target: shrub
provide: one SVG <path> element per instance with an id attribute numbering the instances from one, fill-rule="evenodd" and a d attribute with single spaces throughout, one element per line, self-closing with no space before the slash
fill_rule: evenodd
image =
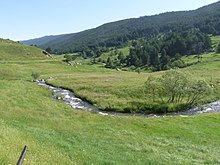
<path id="1" fill-rule="evenodd" d="M 31 76 L 32 76 L 34 80 L 38 80 L 40 77 L 40 73 L 38 72 L 32 72 Z"/>
<path id="2" fill-rule="evenodd" d="M 220 53 L 220 45 L 219 43 L 216 49 L 216 52 L 219 53 Z"/>
<path id="3" fill-rule="evenodd" d="M 161 109 L 159 110 L 166 109 L 168 105 L 168 111 L 179 111 L 187 107 L 189 107 L 198 103 L 199 101 L 212 92 L 212 89 L 208 83 L 207 83 L 203 80 L 196 80 L 192 79 L 191 75 L 189 74 L 184 73 L 177 69 L 175 70 L 167 71 L 165 74 L 160 77 L 154 77 L 150 76 L 146 82 L 145 85 L 145 92 L 147 96 L 152 98 L 152 102 L 160 105 L 160 108 L 156 108 L 156 109 Z M 164 107 L 162 106 L 167 105 Z"/>

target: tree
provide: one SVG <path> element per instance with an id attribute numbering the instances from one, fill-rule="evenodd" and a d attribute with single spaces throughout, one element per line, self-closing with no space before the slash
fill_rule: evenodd
<path id="1" fill-rule="evenodd" d="M 220 53 L 220 44 L 218 44 L 216 50 L 217 53 Z"/>
<path id="2" fill-rule="evenodd" d="M 170 62 L 170 58 L 166 53 L 165 49 L 163 49 L 161 53 L 161 55 L 160 60 L 162 69 L 165 70 L 168 68 L 168 63 Z"/>
<path id="3" fill-rule="evenodd" d="M 149 50 L 150 61 L 152 66 L 157 67 L 158 66 L 160 62 L 159 61 L 159 54 L 156 48 L 157 47 L 151 47 L 150 52 Z"/>
<path id="4" fill-rule="evenodd" d="M 170 103 L 176 103 L 180 102 L 183 98 L 185 94 L 185 90 L 188 85 L 188 76 L 184 73 L 177 69 L 176 69 L 169 71 L 165 72 L 165 73 L 160 79 L 161 83 L 163 86 L 163 92 L 167 99 L 167 102 Z"/>
<path id="5" fill-rule="evenodd" d="M 49 47 L 47 47 L 46 50 L 46 52 L 50 53 L 51 55 L 52 49 Z"/>
<path id="6" fill-rule="evenodd" d="M 151 96 L 153 103 L 155 100 L 156 96 L 158 96 L 159 86 L 160 86 L 159 82 L 160 83 L 158 78 L 151 76 L 150 75 L 145 83 L 145 89 L 146 93 L 150 98 Z"/>
<path id="7" fill-rule="evenodd" d="M 203 42 L 198 42 L 195 47 L 195 53 L 197 54 L 201 54 L 203 52 L 204 44 Z"/>
<path id="8" fill-rule="evenodd" d="M 190 107 L 195 104 L 197 104 L 200 100 L 206 96 L 211 93 L 212 90 L 208 83 L 207 83 L 203 80 L 196 80 L 192 79 L 190 74 L 187 74 L 177 69 L 176 69 L 169 71 L 165 72 L 162 76 L 158 78 L 156 77 L 149 77 L 145 84 L 145 90 L 148 96 L 152 97 L 154 103 L 156 100 L 161 106 L 165 104 L 168 105 L 184 105 L 188 107 Z"/>
<path id="9" fill-rule="evenodd" d="M 73 61 L 78 57 L 70 54 L 66 54 L 64 57 L 66 62 L 71 62 Z"/>
<path id="10" fill-rule="evenodd" d="M 125 63 L 126 58 L 122 51 L 120 51 L 118 57 L 118 58 L 121 64 L 122 62 L 122 64 Z"/>
<path id="11" fill-rule="evenodd" d="M 141 69 L 138 67 L 136 70 L 136 71 L 139 75 L 141 73 Z"/>
<path id="12" fill-rule="evenodd" d="M 149 66 L 150 62 L 150 58 L 148 52 L 147 51 L 143 51 L 143 55 L 141 57 L 143 65 Z"/>
<path id="13" fill-rule="evenodd" d="M 113 68 L 114 66 L 112 61 L 110 57 L 108 57 L 105 67 L 108 68 Z"/>
<path id="14" fill-rule="evenodd" d="M 191 105 L 190 106 L 195 104 L 205 96 L 207 96 L 212 90 L 210 86 L 206 81 L 202 80 L 197 80 L 199 81 L 193 82 L 188 86 L 187 91 L 186 93 L 188 98 L 187 103 L 187 105 Z"/>
<path id="15" fill-rule="evenodd" d="M 137 57 L 135 49 L 131 48 L 130 47 L 130 51 L 128 56 L 127 57 L 127 65 L 129 66 L 133 66 L 131 65 L 137 66 L 138 62 L 138 57 Z"/>
<path id="16" fill-rule="evenodd" d="M 33 81 L 34 79 L 35 81 L 39 79 L 40 77 L 40 73 L 38 72 L 32 72 L 31 76 L 33 77 Z"/>

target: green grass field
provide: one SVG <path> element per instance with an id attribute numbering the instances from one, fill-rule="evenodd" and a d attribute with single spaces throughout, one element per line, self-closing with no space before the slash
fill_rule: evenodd
<path id="1" fill-rule="evenodd" d="M 76 65 L 70 66 L 65 63 L 59 57 L 52 59 L 45 59 L 7 60 L 0 62 L 0 128 L 1 132 L 0 137 L 0 164 L 15 164 L 25 144 L 29 149 L 25 158 L 24 164 L 118 164 L 145 164 L 199 164 L 220 164 L 220 114 L 209 114 L 185 118 L 181 117 L 153 118 L 137 117 L 103 116 L 90 112 L 74 110 L 67 105 L 51 98 L 52 94 L 48 89 L 31 82 L 31 72 L 40 72 L 41 78 L 46 79 L 49 77 L 54 77 L 49 82 L 57 86 L 66 87 L 73 90 L 79 95 L 89 100 L 99 107 L 111 107 L 119 108 L 131 105 L 130 102 L 147 102 L 149 98 L 144 97 L 142 88 L 144 83 L 150 74 L 161 74 L 161 72 L 155 73 L 144 73 L 138 74 L 134 72 L 120 72 L 113 70 L 103 68 L 97 65 Z M 194 65 L 184 69 L 197 77 L 199 77 L 218 83 L 220 70 L 219 63 L 214 61 L 219 59 L 218 54 L 209 53 L 205 61 Z M 210 97 L 210 101 L 220 98 L 218 90 Z M 194 58 L 190 56 L 184 59 L 190 63 Z"/>
<path id="2" fill-rule="evenodd" d="M 30 82 L 32 71 L 40 71 L 42 79 L 50 76 L 55 78 L 53 83 L 57 85 L 63 85 L 72 88 L 80 89 L 85 84 L 95 85 L 95 89 L 91 88 L 85 89 L 92 92 L 98 90 L 98 86 L 105 91 L 106 98 L 114 98 L 107 103 L 111 105 L 115 97 L 120 95 L 121 90 L 128 96 L 125 100 L 130 98 L 129 91 L 123 90 L 129 88 L 134 92 L 147 78 L 148 74 L 141 74 L 125 72 L 119 72 L 88 65 L 74 66 L 69 66 L 62 62 L 56 60 L 52 61 L 37 60 L 39 61 L 8 62 L 0 65 L 1 76 L 0 85 L 1 96 L 0 101 L 0 108 L 1 112 L 0 119 L 2 132 L 0 138 L 0 144 L 1 148 L 0 155 L 2 164 L 15 164 L 24 145 L 28 145 L 29 150 L 26 156 L 25 164 L 218 164 L 220 159 L 219 154 L 220 149 L 219 128 L 220 125 L 219 114 L 212 114 L 186 118 L 177 117 L 173 118 L 159 119 L 153 119 L 138 117 L 122 117 L 102 116 L 88 112 L 76 111 L 61 102 L 52 99 L 50 91 Z M 138 92 L 131 96 L 138 100 Z M 136 88 L 132 89 L 132 85 L 136 84 Z M 119 101 L 123 103 L 123 98 Z"/>
<path id="3" fill-rule="evenodd" d="M 42 52 L 42 50 L 38 48 L 37 47 L 24 45 L 18 42 L 12 41 L 10 40 L 0 39 L 0 59 L 1 61 L 10 60 L 17 60 L 34 59 L 45 59 L 46 57 Z"/>

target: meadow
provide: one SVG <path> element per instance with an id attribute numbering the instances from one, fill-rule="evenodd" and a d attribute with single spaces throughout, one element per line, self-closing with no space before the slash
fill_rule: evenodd
<path id="1" fill-rule="evenodd" d="M 150 73 L 146 72 L 142 72 L 139 74 L 135 72 L 119 71 L 111 69 L 106 69 L 101 65 L 80 65 L 66 66 L 69 70 L 72 70 L 70 74 L 69 73 L 63 74 L 57 74 L 55 73 L 51 76 L 55 78 L 47 81 L 52 85 L 57 86 L 63 87 L 71 90 L 83 99 L 87 100 L 95 105 L 99 108 L 105 111 L 130 112 L 135 112 L 154 113 L 154 106 L 157 105 L 146 93 L 145 87 L 145 83 L 149 76 L 160 76 L 164 74 L 164 71 L 160 72 L 156 72 Z M 199 63 L 196 55 L 186 56 L 182 58 L 189 67 L 183 68 L 182 71 L 190 74 L 192 79 L 199 80 L 204 80 L 208 83 L 213 87 L 213 91 L 212 95 L 210 95 L 200 100 L 199 104 L 204 104 L 220 98 L 220 90 L 219 86 L 220 80 L 219 76 L 218 76 L 220 72 L 219 68 L 220 64 L 220 55 L 213 52 L 209 53 L 202 54 L 202 59 Z"/>
<path id="2" fill-rule="evenodd" d="M 129 100 L 141 100 L 146 101 L 144 97 L 139 98 L 142 94 L 142 86 L 150 73 L 120 72 L 102 68 L 96 65 L 84 65 L 70 66 L 58 59 L 54 58 L 55 59 L 35 60 L 6 61 L 0 64 L 0 89 L 1 93 L 0 98 L 0 125 L 1 129 L 0 142 L 0 164 L 15 164 L 19 157 L 21 151 L 26 144 L 29 147 L 24 164 L 220 164 L 220 159 L 219 155 L 220 147 L 219 131 L 220 121 L 220 114 L 210 114 L 185 118 L 179 117 L 169 118 L 154 118 L 136 117 L 102 116 L 90 112 L 73 110 L 69 106 L 62 103 L 51 98 L 52 92 L 32 82 L 31 73 L 35 71 L 39 72 L 42 78 L 46 79 L 51 76 L 54 80 L 48 81 L 57 86 L 67 87 L 71 89 L 81 96 L 85 97 L 100 106 L 112 106 L 117 101 L 119 105 L 126 106 Z M 199 68 L 193 66 L 187 69 L 193 71 L 196 76 L 202 75 L 206 78 L 210 79 L 210 74 L 213 74 L 213 80 L 218 80 L 218 65 L 212 64 L 210 68 L 211 72 L 207 71 L 206 63 Z"/>
<path id="3" fill-rule="evenodd" d="M 51 58 L 43 57 L 40 50 L 33 47 L 27 47 L 31 52 L 36 51 L 34 58 L 29 58 L 26 53 L 21 58 L 22 52 L 13 58 L 9 57 L 7 53 L 0 53 L 0 66 L 0 128 L 1 132 L 0 137 L 0 164 L 16 164 L 24 145 L 28 145 L 28 151 L 25 157 L 24 164 L 107 164 L 146 164 L 199 164 L 220 164 L 220 158 L 219 154 L 220 150 L 220 113 L 202 115 L 189 117 L 177 117 L 153 118 L 129 116 L 103 116 L 92 112 L 75 110 L 62 102 L 52 99 L 52 95 L 51 91 L 32 82 L 31 74 L 34 72 L 40 73 L 40 78 L 45 79 L 55 86 L 64 87 L 72 90 L 79 96 L 88 100 L 98 107 L 107 110 L 115 110 L 120 111 L 138 104 L 150 102 L 151 98 L 146 97 L 143 90 L 143 86 L 149 75 L 153 75 L 160 76 L 164 72 L 150 73 L 146 73 L 126 72 L 103 68 L 101 65 L 75 65 L 71 66 L 64 62 L 62 57 L 57 57 Z M 203 78 L 207 81 L 214 84 L 216 89 L 213 94 L 207 97 L 203 102 L 213 101 L 220 98 L 219 89 L 220 55 L 213 53 L 203 54 L 203 59 L 201 62 L 183 69 L 198 78 Z M 197 59 L 195 56 L 184 57 L 185 63 L 195 63 Z M 23 48 L 18 42 L 17 46 Z M 16 54 L 16 49 L 15 51 L 10 53 Z"/>

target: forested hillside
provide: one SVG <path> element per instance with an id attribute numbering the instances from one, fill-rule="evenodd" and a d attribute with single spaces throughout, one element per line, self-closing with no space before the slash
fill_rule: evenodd
<path id="1" fill-rule="evenodd" d="M 167 34 L 160 36 L 156 38 L 146 40 L 141 40 L 138 42 L 133 42 L 129 54 L 125 60 L 126 66 L 131 66 L 140 67 L 144 66 L 150 68 L 154 70 L 165 70 L 170 68 L 179 67 L 185 67 L 185 63 L 181 59 L 182 55 L 198 54 L 198 55 L 204 52 L 209 50 L 211 47 L 211 41 L 209 37 L 203 33 L 197 30 L 188 31 L 167 33 Z"/>
<path id="2" fill-rule="evenodd" d="M 216 2 L 216 3 L 200 8 L 196 10 L 190 11 L 170 12 L 152 16 L 147 16 L 119 21 L 105 24 L 99 27 L 74 34 L 62 35 L 58 37 L 53 36 L 49 37 L 45 40 L 40 39 L 32 40 L 22 43 L 36 44 L 40 47 L 45 49 L 48 47 L 52 48 L 53 52 L 58 54 L 65 53 L 69 53 L 82 51 L 86 48 L 98 47 L 102 47 L 123 46 L 128 40 L 132 40 L 145 37 L 153 37 L 158 35 L 162 33 L 187 31 L 192 29 L 196 29 L 203 33 L 216 35 L 220 34 L 220 2 Z"/>

